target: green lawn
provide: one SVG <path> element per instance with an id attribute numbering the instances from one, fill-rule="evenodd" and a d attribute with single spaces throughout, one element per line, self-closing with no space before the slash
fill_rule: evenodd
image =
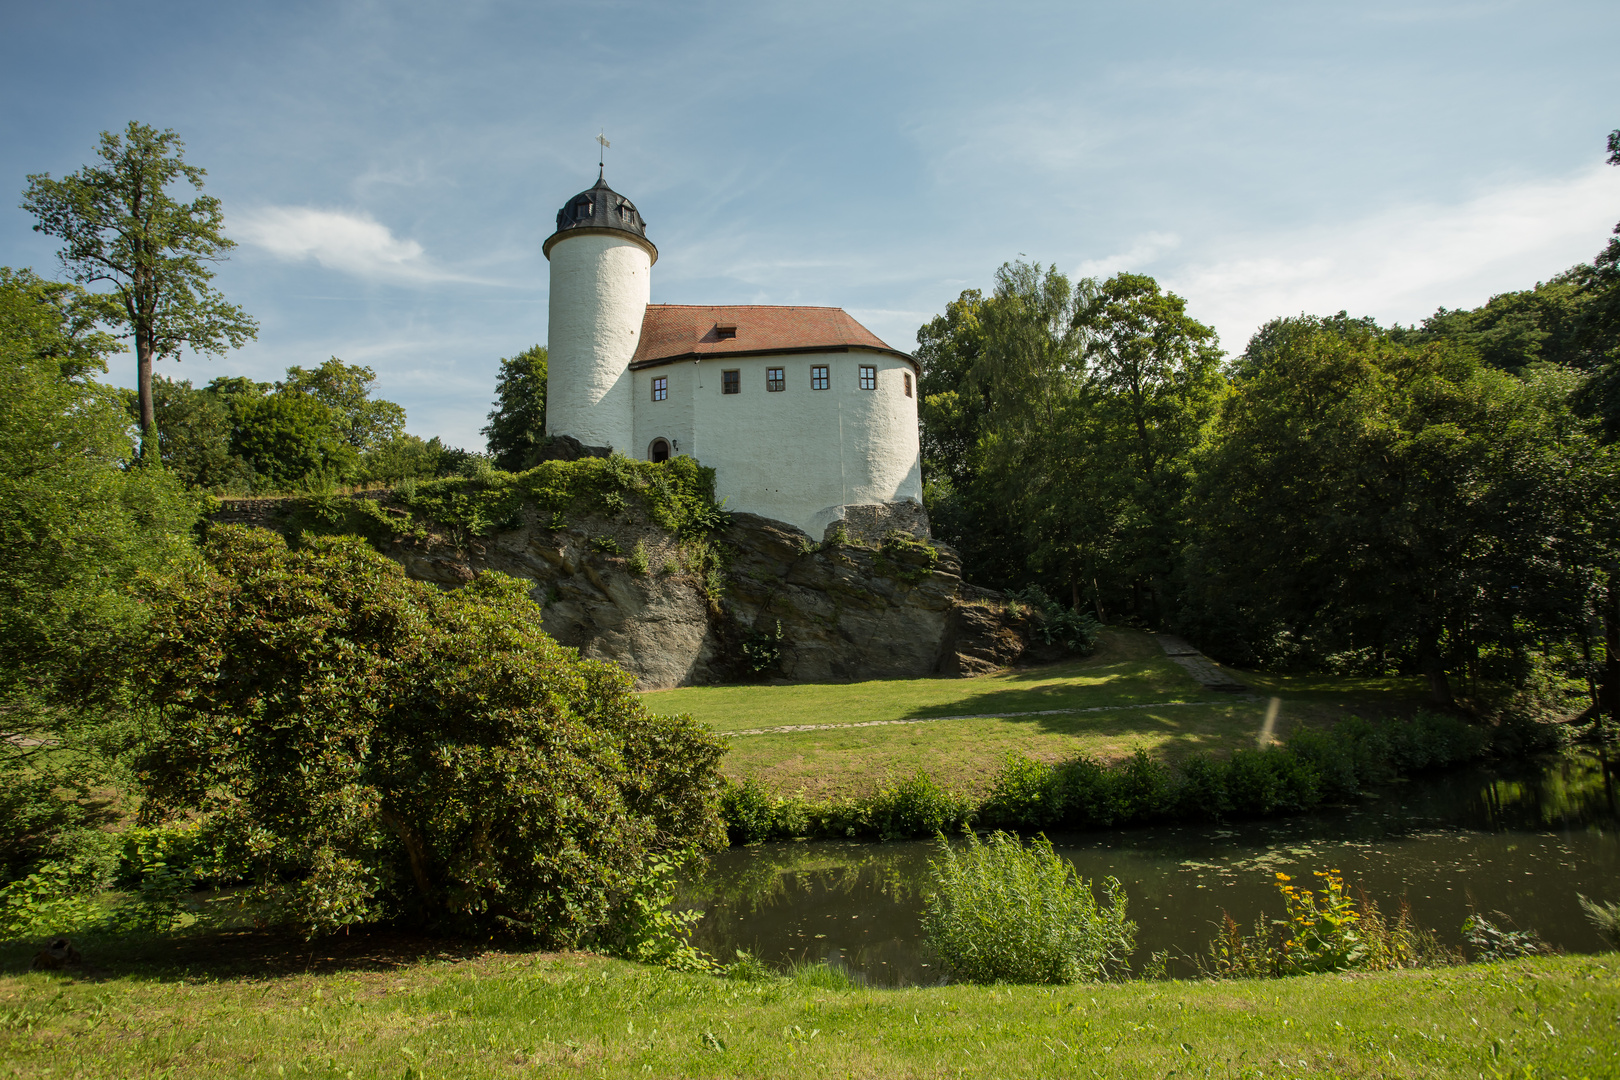
<path id="1" fill-rule="evenodd" d="M 41 973 L 0 974 L 0 1076 L 55 1077 L 743 1077 L 822 1076 L 847 1078 L 1108 1076 L 1605 1077 L 1620 1075 L 1620 955 L 1557 957 L 1464 968 L 1267 981 L 887 990 L 845 989 L 824 968 L 766 984 L 673 973 L 590 956 L 477 951 L 448 944 L 427 947 L 356 935 L 308 947 L 249 933 L 148 943 L 148 955 L 104 955 L 102 971 L 71 977 Z M 17 973 L 22 956 L 8 946 L 5 968 Z"/>
<path id="2" fill-rule="evenodd" d="M 1148 633 L 1109 628 L 1095 656 L 1082 660 L 970 679 L 940 677 L 858 683 L 695 687 L 643 694 L 647 707 L 662 713 L 688 713 L 722 733 L 812 725 L 840 725 L 831 729 L 732 736 L 724 769 L 734 778 L 754 776 L 777 790 L 819 797 L 867 793 L 888 777 L 907 776 L 920 769 L 964 791 L 981 794 L 1007 754 L 1015 752 L 1050 762 L 1086 753 L 1111 761 L 1141 748 L 1170 759 L 1194 751 L 1226 752 L 1258 742 L 1274 697 L 1278 701 L 1272 731 L 1283 735 L 1297 724 L 1326 724 L 1353 712 L 1372 717 L 1409 710 L 1422 700 L 1419 680 L 1406 678 L 1357 678 L 1233 672 L 1256 690 L 1249 696 L 1206 691 L 1167 657 Z M 973 715 L 923 724 L 855 727 L 864 722 Z M 1103 711 L 990 718 L 983 714 L 1099 709 Z"/>

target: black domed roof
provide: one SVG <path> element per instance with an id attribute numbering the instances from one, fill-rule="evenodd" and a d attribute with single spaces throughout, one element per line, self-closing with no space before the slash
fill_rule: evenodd
<path id="1" fill-rule="evenodd" d="M 605 229 L 627 233 L 642 240 L 651 248 L 651 243 L 646 240 L 646 225 L 633 203 L 610 188 L 600 173 L 597 183 L 591 188 L 574 196 L 557 212 L 556 231 L 543 247 L 547 253 L 557 240 L 570 231 L 589 229 L 593 231 Z"/>

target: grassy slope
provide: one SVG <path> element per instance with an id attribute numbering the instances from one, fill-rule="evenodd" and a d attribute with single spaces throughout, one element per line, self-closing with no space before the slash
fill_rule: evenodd
<path id="1" fill-rule="evenodd" d="M 97 978 L 22 973 L 0 976 L 0 1076 L 558 1076 L 766 1076 L 911 1077 L 1347 1075 L 1369 1077 L 1620 1076 L 1620 955 L 1562 957 L 1456 969 L 1268 981 L 894 990 L 838 989 L 813 976 L 758 985 L 667 972 L 583 955 L 485 953 L 396 956 L 356 937 L 305 954 L 278 942 L 266 957 L 311 969 L 275 974 L 249 956 L 182 966 L 170 943 L 166 963 L 126 962 Z"/>
<path id="2" fill-rule="evenodd" d="M 1057 761 L 1083 752 L 1114 760 L 1140 747 L 1172 757 L 1196 750 L 1226 751 L 1256 742 L 1271 695 L 1281 699 L 1276 731 L 1285 733 L 1296 723 L 1323 723 L 1354 712 L 1373 716 L 1411 707 L 1422 693 L 1415 680 L 1279 676 L 1242 672 L 1238 673 L 1263 699 L 1245 700 L 1203 690 L 1144 633 L 1110 629 L 1096 655 L 1083 660 L 971 679 L 927 678 L 843 684 L 695 687 L 644 694 L 642 700 L 659 713 L 689 713 L 721 732 L 811 724 L 853 724 L 904 718 L 1096 708 L 1170 702 L 1202 702 L 1206 704 L 1060 715 L 944 720 L 933 723 L 733 737 L 725 769 L 735 778 L 754 775 L 776 789 L 820 796 L 866 792 L 885 779 L 925 769 L 937 778 L 966 790 L 982 791 L 1009 751 Z"/>

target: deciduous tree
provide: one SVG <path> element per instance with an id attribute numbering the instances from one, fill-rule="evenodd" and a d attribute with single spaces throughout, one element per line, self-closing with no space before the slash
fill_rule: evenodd
<path id="1" fill-rule="evenodd" d="M 162 357 L 179 357 L 183 347 L 212 356 L 236 348 L 256 335 L 256 322 L 210 286 L 215 264 L 235 245 L 225 235 L 220 201 L 202 194 L 184 203 L 168 193 L 178 181 L 201 191 L 205 171 L 184 162 L 182 140 L 171 130 L 162 131 L 131 121 L 121 135 L 103 132 L 97 151 L 101 161 L 56 181 L 47 174 L 30 174 L 21 206 L 36 216 L 35 230 L 64 241 L 58 255 L 69 276 L 78 284 L 107 284 L 111 292 L 99 295 L 98 316 L 134 342 L 143 451 L 154 444 L 153 362 Z"/>
<path id="2" fill-rule="evenodd" d="M 537 345 L 512 357 L 501 359 L 496 389 L 497 399 L 482 433 L 486 438 L 486 446 L 497 467 L 511 471 L 519 471 L 533 465 L 532 454 L 545 437 L 546 390 L 548 374 L 547 347 Z"/>

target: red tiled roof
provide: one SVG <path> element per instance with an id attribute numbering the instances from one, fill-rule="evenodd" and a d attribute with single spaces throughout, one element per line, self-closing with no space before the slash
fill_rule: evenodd
<path id="1" fill-rule="evenodd" d="M 646 307 L 639 343 L 631 362 L 636 367 L 679 359 L 699 359 L 710 356 L 827 350 L 867 349 L 911 358 L 887 345 L 840 308 L 748 305 L 709 306 L 650 304 Z M 719 328 L 735 327 L 735 337 L 721 337 Z"/>

